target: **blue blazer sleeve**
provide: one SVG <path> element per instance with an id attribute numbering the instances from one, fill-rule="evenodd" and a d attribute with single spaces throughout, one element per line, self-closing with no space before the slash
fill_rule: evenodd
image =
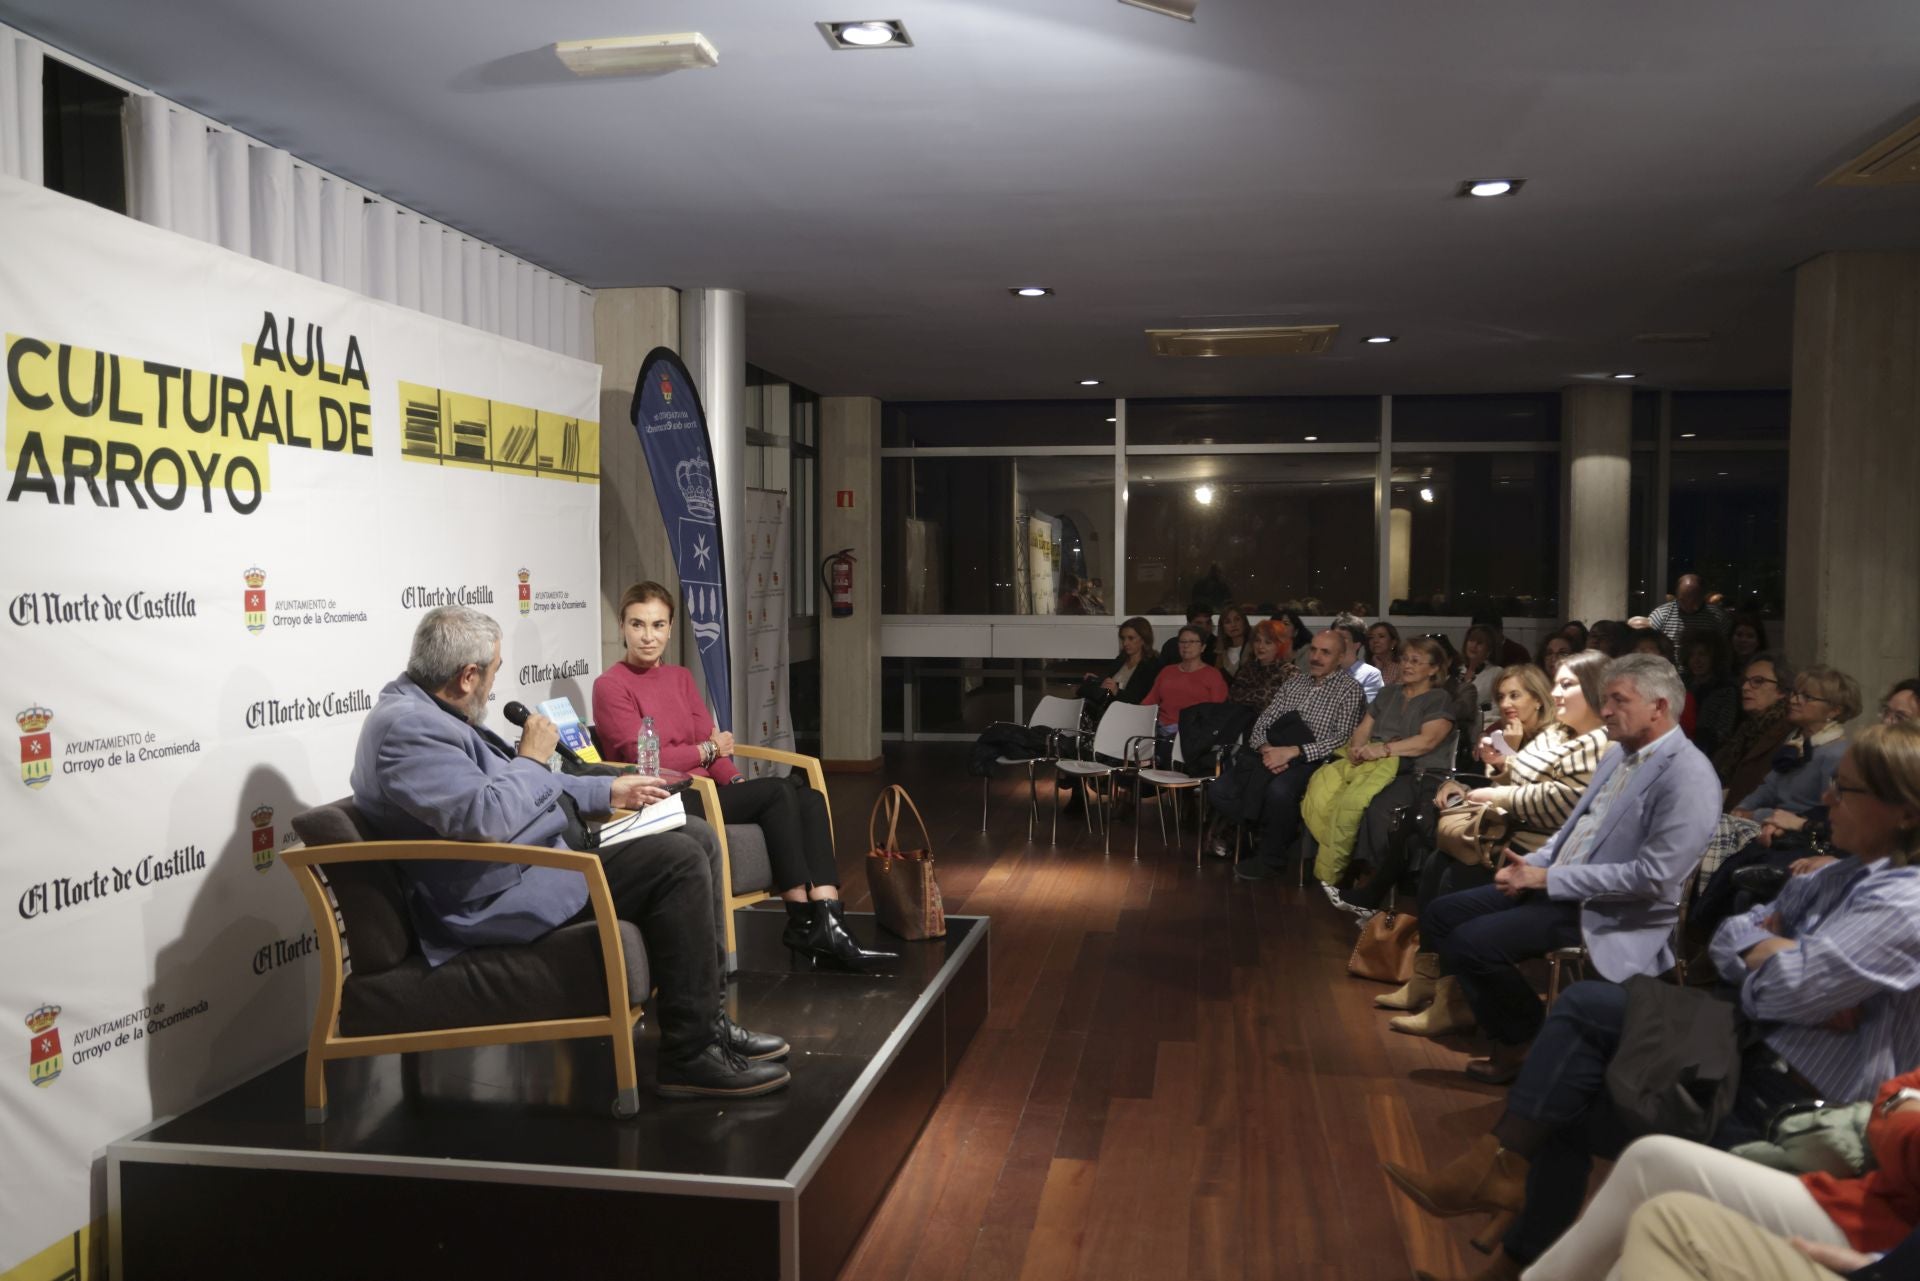
<path id="1" fill-rule="evenodd" d="M 460 734 L 460 723 L 436 710 L 431 713 L 397 718 L 380 742 L 375 759 L 387 799 L 447 840 L 548 845 L 565 822 L 554 825 L 556 798 L 563 785 L 584 811 L 603 812 L 610 807 L 611 779 L 555 775 L 537 762 L 517 756 L 502 769 L 488 770 L 470 754 L 474 738 Z"/>

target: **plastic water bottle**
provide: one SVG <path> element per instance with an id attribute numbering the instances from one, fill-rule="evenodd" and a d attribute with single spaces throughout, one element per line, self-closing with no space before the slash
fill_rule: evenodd
<path id="1" fill-rule="evenodd" d="M 643 718 L 643 725 L 636 744 L 636 762 L 640 774 L 658 776 L 660 767 L 660 744 L 652 716 Z"/>

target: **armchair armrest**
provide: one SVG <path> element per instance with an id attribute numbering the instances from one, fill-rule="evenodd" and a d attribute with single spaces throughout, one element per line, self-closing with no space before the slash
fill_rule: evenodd
<path id="1" fill-rule="evenodd" d="M 834 836 L 831 799 L 827 789 L 824 768 L 819 758 L 804 754 L 748 744 L 736 743 L 733 755 L 737 758 L 756 759 L 785 764 L 804 770 L 812 790 L 818 793 L 827 806 L 830 839 Z"/>

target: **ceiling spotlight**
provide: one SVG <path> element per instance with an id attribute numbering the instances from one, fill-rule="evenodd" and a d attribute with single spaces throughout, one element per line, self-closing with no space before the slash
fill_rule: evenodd
<path id="1" fill-rule="evenodd" d="M 1624 381 L 1636 379 L 1638 374 L 1630 372 L 1623 372 L 1619 373 L 1614 373 L 1611 377 L 1615 380 Z"/>
<path id="2" fill-rule="evenodd" d="M 1079 385 L 1088 387 L 1100 385 L 1100 380 L 1096 379 L 1083 379 L 1079 381 Z"/>
<path id="3" fill-rule="evenodd" d="M 1367 344 L 1378 345 L 1389 344 L 1397 340 L 1394 336 L 1383 335 L 1367 336 L 1363 341 Z"/>
<path id="4" fill-rule="evenodd" d="M 1212 501 L 1214 492 L 1211 486 L 1203 484 L 1195 487 L 1193 494 L 1195 501 L 1202 505 L 1209 505 Z"/>
<path id="5" fill-rule="evenodd" d="M 1455 195 L 1462 197 L 1489 198 L 1507 196 L 1517 193 L 1526 180 L 1521 178 L 1484 178 L 1462 180 Z"/>
<path id="6" fill-rule="evenodd" d="M 1193 22 L 1198 0 L 1120 0 L 1121 3 L 1136 7 L 1188 22 Z"/>
<path id="7" fill-rule="evenodd" d="M 899 48 L 911 47 L 913 43 L 900 19 L 883 20 L 827 21 L 816 23 L 830 47 L 837 50 Z"/>
<path id="8" fill-rule="evenodd" d="M 1317 442 L 1319 438 L 1317 435 L 1307 435 L 1302 438 L 1306 442 Z"/>
<path id="9" fill-rule="evenodd" d="M 1052 296 L 1055 292 L 1053 288 L 1034 285 L 1009 288 L 1009 292 L 1020 298 L 1038 298 Z"/>
<path id="10" fill-rule="evenodd" d="M 1423 502 L 1430 503 L 1434 502 L 1434 491 L 1429 487 L 1423 487 L 1418 492 L 1418 496 Z"/>

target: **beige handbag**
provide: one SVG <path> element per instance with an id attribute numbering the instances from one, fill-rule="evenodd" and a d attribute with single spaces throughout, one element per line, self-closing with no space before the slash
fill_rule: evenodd
<path id="1" fill-rule="evenodd" d="M 1492 869 L 1497 867 L 1496 856 L 1508 837 L 1510 825 L 1507 810 L 1486 803 L 1461 800 L 1440 812 L 1436 825 L 1436 844 L 1441 851 L 1462 864 Z"/>

